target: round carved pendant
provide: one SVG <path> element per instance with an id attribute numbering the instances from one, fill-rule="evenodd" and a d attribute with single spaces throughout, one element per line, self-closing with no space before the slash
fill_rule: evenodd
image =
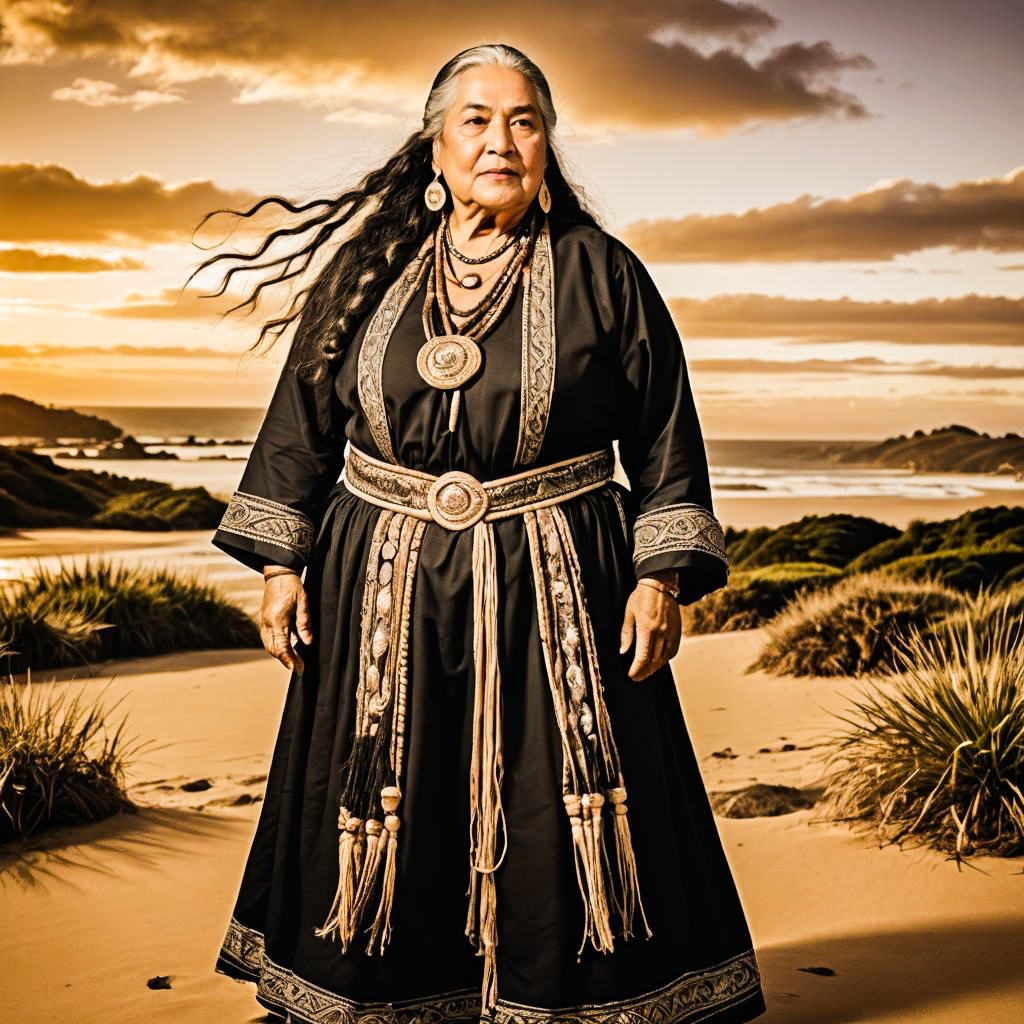
<path id="1" fill-rule="evenodd" d="M 479 347 L 472 339 L 458 334 L 432 336 L 420 349 L 417 358 L 417 368 L 421 377 L 432 386 L 441 389 L 451 389 L 460 387 L 474 375 L 480 367 L 482 359 Z"/>
<path id="2" fill-rule="evenodd" d="M 427 495 L 427 506 L 433 520 L 448 529 L 462 529 L 474 525 L 488 511 L 489 497 L 482 484 L 472 475 L 459 471 L 449 471 L 438 477 L 431 486 Z"/>

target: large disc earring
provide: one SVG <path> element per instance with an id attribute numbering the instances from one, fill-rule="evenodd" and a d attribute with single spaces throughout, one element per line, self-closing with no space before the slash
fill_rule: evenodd
<path id="1" fill-rule="evenodd" d="M 545 180 L 542 179 L 542 183 L 538 195 L 538 200 L 541 210 L 546 213 L 550 211 L 551 207 L 551 195 Z"/>
<path id="2" fill-rule="evenodd" d="M 447 193 L 444 187 L 439 180 L 440 171 L 436 171 L 433 179 L 426 188 L 424 194 L 424 202 L 428 209 L 435 211 L 441 210 L 447 200 Z"/>

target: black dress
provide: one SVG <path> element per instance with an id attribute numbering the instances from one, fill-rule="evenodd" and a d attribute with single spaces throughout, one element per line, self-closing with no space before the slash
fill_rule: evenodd
<path id="1" fill-rule="evenodd" d="M 452 391 L 433 389 L 416 372 L 426 280 L 405 271 L 354 335 L 335 377 L 313 385 L 284 369 L 237 490 L 212 543 L 255 570 L 270 562 L 303 569 L 312 612 L 313 643 L 299 646 L 306 672 L 292 673 L 256 832 L 215 970 L 257 984 L 257 1001 L 297 1022 L 428 1022 L 480 1018 L 482 960 L 465 932 L 469 866 L 467 788 L 473 720 L 472 532 L 426 523 L 411 598 L 403 808 L 388 945 L 376 955 L 317 936 L 338 885 L 339 796 L 353 740 L 364 574 L 379 507 L 352 493 L 341 479 L 346 441 L 374 458 L 436 474 L 458 469 L 484 481 L 591 452 L 615 442 L 630 488 L 613 481 L 561 503 L 575 545 L 599 659 L 604 696 L 629 793 L 629 817 L 644 919 L 609 952 L 581 944 L 584 916 L 560 784 L 561 752 L 541 647 L 530 555 L 521 515 L 494 521 L 500 591 L 498 654 L 502 678 L 504 774 L 501 790 L 508 847 L 494 878 L 497 909 L 497 1022 L 745 1022 L 766 1011 L 752 942 L 667 665 L 638 683 L 626 675 L 634 652 L 618 653 L 624 604 L 641 572 L 679 566 L 684 604 L 726 584 L 728 571 L 721 529 L 713 514 L 706 457 L 678 331 L 647 270 L 624 244 L 596 227 L 561 224 L 547 218 L 547 264 L 531 272 L 539 283 L 529 295 L 522 285 L 482 344 L 483 367 L 464 389 L 456 430 L 447 430 Z"/>

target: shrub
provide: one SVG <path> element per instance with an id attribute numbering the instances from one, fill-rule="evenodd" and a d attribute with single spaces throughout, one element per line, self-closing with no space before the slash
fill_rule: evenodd
<path id="1" fill-rule="evenodd" d="M 787 562 L 809 562 L 841 567 L 865 551 L 883 542 L 900 537 L 900 530 L 867 517 L 838 513 L 825 515 L 810 515 L 775 528 L 760 527 L 740 532 L 732 532 L 727 538 L 727 548 L 731 564 L 742 569 L 752 569 Z"/>
<path id="2" fill-rule="evenodd" d="M 108 709 L 97 699 L 83 705 L 84 688 L 71 699 L 66 688 L 55 695 L 53 683 L 47 688 L 37 683 L 15 683 L 12 675 L 0 684 L 0 844 L 29 836 L 43 828 L 96 821 L 122 811 L 135 812 L 136 806 L 127 796 L 123 777 L 129 758 L 146 744 L 136 744 L 126 748 L 122 740 L 123 718 L 111 736 L 106 718 L 116 705 Z"/>
<path id="3" fill-rule="evenodd" d="M 732 572 L 728 586 L 706 596 L 698 602 L 682 607 L 684 629 L 689 634 L 721 632 L 755 628 L 779 612 L 794 595 L 802 591 L 821 587 L 830 583 L 840 575 L 840 571 L 829 566 L 812 563 L 784 563 L 756 570 Z"/>
<path id="4" fill-rule="evenodd" d="M 768 638 L 749 670 L 762 669 L 778 674 L 833 676 L 859 674 L 879 668 L 893 667 L 894 658 L 892 643 L 894 636 L 914 625 L 923 628 L 948 613 L 963 608 L 964 597 L 935 580 L 916 581 L 899 579 L 881 570 L 846 577 L 829 589 L 799 593 L 780 613 L 766 623 Z"/>
<path id="5" fill-rule="evenodd" d="M 879 679 L 841 718 L 849 727 L 825 756 L 823 812 L 827 818 L 874 826 L 882 841 L 899 842 L 916 832 L 925 843 L 948 850 L 957 861 L 975 851 L 1007 856 L 1024 854 L 1024 626 L 1010 593 L 975 604 L 974 613 L 949 621 L 930 635 L 913 628 L 896 642 L 899 676 L 891 693 Z"/>
<path id="6" fill-rule="evenodd" d="M 34 577 L 0 588 L 0 655 L 16 655 L 38 668 L 80 664 L 99 658 L 144 656 L 188 649 L 260 646 L 258 626 L 242 609 L 225 599 L 215 587 L 164 569 L 144 569 L 88 559 L 81 568 L 61 563 L 55 572 L 39 566 Z"/>
<path id="7" fill-rule="evenodd" d="M 945 585 L 960 591 L 976 591 L 980 588 L 1008 584 L 1020 578 L 1024 567 L 1024 549 L 989 550 L 973 549 L 945 550 L 899 558 L 882 567 L 885 571 L 910 580 L 937 579 Z"/>

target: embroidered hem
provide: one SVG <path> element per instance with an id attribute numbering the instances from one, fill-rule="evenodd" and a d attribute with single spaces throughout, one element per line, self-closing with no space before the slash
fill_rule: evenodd
<path id="1" fill-rule="evenodd" d="M 257 495 L 235 490 L 218 526 L 221 531 L 273 544 L 297 555 L 305 560 L 311 552 L 314 539 L 314 525 L 310 518 L 301 512 L 281 503 Z"/>
<path id="2" fill-rule="evenodd" d="M 657 989 L 627 999 L 548 1009 L 499 998 L 493 1012 L 493 1024 L 692 1024 L 709 1019 L 718 1024 L 739 1024 L 757 1017 L 765 1008 L 759 970 L 753 948 L 717 964 L 682 975 Z M 444 1021 L 478 1017 L 481 1011 L 481 994 L 478 987 L 457 989 L 413 999 L 384 1002 L 359 1002 L 315 985 L 268 958 L 262 933 L 231 918 L 217 961 L 215 972 L 257 984 L 257 1001 L 289 1016 L 297 1024 L 439 1024 Z"/>
<path id="3" fill-rule="evenodd" d="M 728 566 L 728 560 L 723 529 L 718 519 L 703 506 L 692 503 L 674 503 L 643 513 L 635 518 L 633 526 L 634 551 L 633 556 L 634 566 L 638 566 L 642 560 L 663 552 L 701 551 L 719 558 Z"/>

